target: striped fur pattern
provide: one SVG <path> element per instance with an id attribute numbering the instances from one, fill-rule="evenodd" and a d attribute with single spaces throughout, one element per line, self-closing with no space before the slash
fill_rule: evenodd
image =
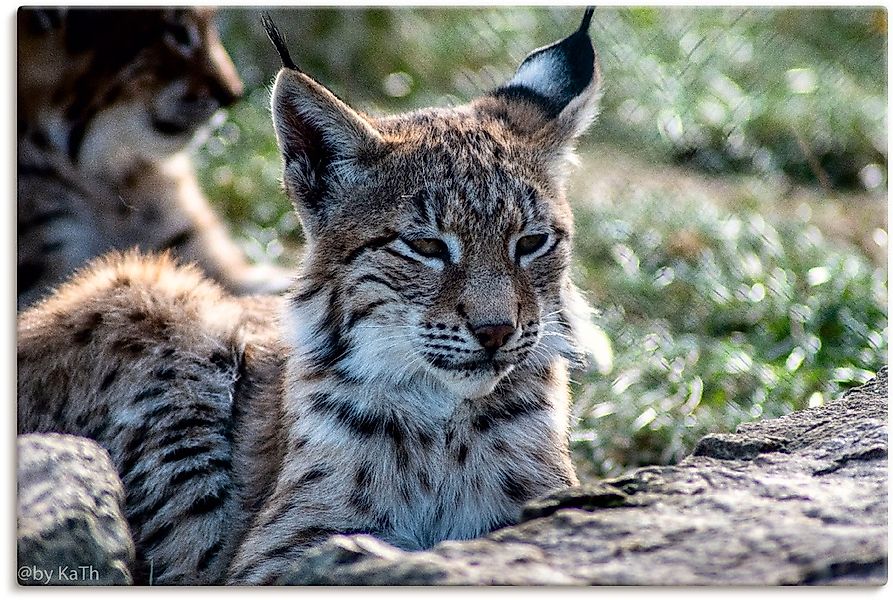
<path id="1" fill-rule="evenodd" d="M 445 539 L 470 539 L 517 520 L 524 501 L 577 481 L 568 451 L 568 368 L 580 362 L 589 310 L 569 278 L 572 218 L 563 187 L 572 144 L 593 118 L 598 85 L 588 34 L 575 34 L 590 53 L 569 52 L 559 43 L 533 87 L 493 92 L 464 106 L 376 119 L 356 112 L 287 60 L 273 89 L 273 118 L 285 165 L 284 184 L 301 217 L 310 242 L 296 283 L 282 301 L 228 298 L 190 269 L 176 269 L 167 258 L 112 257 L 92 266 L 46 301 L 21 315 L 19 326 L 19 429 L 88 434 L 108 447 L 128 490 L 127 515 L 136 534 L 141 576 L 151 564 L 157 582 L 271 584 L 310 547 L 335 533 L 365 532 L 406 549 L 425 549 Z M 588 64 L 589 78 L 567 79 L 568 63 L 580 58 Z M 541 98 L 542 90 L 557 90 L 556 97 Z"/>
<path id="2" fill-rule="evenodd" d="M 251 267 L 201 193 L 185 148 L 213 113 L 239 99 L 243 86 L 218 38 L 210 9 L 22 9 L 18 14 L 18 303 L 20 309 L 40 298 L 89 259 L 111 249 L 138 247 L 145 251 L 169 249 L 186 260 L 197 262 L 204 272 L 238 294 L 282 290 L 289 281 L 279 271 Z"/>
<path id="3" fill-rule="evenodd" d="M 18 426 L 20 432 L 67 432 L 95 439 L 109 451 L 126 490 L 125 512 L 137 547 L 137 561 L 132 570 L 135 583 L 172 584 L 195 584 L 221 581 L 241 531 L 261 502 L 281 454 L 280 393 L 284 351 L 274 328 L 279 299 L 259 297 L 234 300 L 192 266 L 176 268 L 169 255 L 150 260 L 135 254 L 111 255 L 100 260 L 41 304 L 20 314 L 18 326 Z"/>

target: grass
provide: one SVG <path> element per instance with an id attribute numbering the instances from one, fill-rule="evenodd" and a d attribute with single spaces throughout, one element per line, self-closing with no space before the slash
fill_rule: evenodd
<path id="1" fill-rule="evenodd" d="M 635 465 L 674 463 L 689 452 L 698 438 L 710 431 L 730 431 L 743 421 L 777 416 L 833 399 L 845 388 L 867 381 L 887 359 L 887 274 L 861 253 L 827 240 L 810 221 L 777 217 L 743 197 L 736 211 L 720 208 L 703 197 L 630 194 L 604 206 L 577 209 L 577 278 L 600 313 L 596 320 L 613 345 L 611 373 L 585 375 L 575 390 L 575 454 L 596 475 L 614 475 Z"/>
<path id="2" fill-rule="evenodd" d="M 573 449 L 583 476 L 616 475 L 636 465 L 675 463 L 708 431 L 733 431 L 737 424 L 827 402 L 848 387 L 864 382 L 887 361 L 887 267 L 863 249 L 826 236 L 812 213 L 824 212 L 839 188 L 863 187 L 882 197 L 886 171 L 885 107 L 886 13 L 880 10 L 616 9 L 602 11 L 596 25 L 606 71 L 605 109 L 592 137 L 622 144 L 650 161 L 682 162 L 705 173 L 751 173 L 753 184 L 727 188 L 705 185 L 646 185 L 635 169 L 620 174 L 625 184 L 607 189 L 608 201 L 593 201 L 601 179 L 589 161 L 576 174 L 573 199 L 577 222 L 575 278 L 598 309 L 597 323 L 608 340 L 601 359 L 605 370 L 576 376 Z M 292 40 L 302 40 L 299 62 L 348 99 L 389 111 L 459 101 L 503 78 L 526 51 L 565 32 L 580 11 L 543 9 L 437 11 L 429 10 L 303 11 L 278 14 Z M 270 127 L 266 86 L 275 66 L 249 10 L 224 17 L 224 40 L 249 83 L 250 95 L 221 121 L 195 156 L 202 184 L 254 259 L 288 263 L 302 240 L 299 223 L 278 185 L 281 165 Z M 824 188 L 804 211 L 790 210 L 790 180 Z M 886 241 L 886 224 L 882 216 L 867 229 L 881 248 Z M 581 154 L 598 156 L 605 148 L 586 145 Z M 652 177 L 666 178 L 667 168 L 652 166 Z"/>

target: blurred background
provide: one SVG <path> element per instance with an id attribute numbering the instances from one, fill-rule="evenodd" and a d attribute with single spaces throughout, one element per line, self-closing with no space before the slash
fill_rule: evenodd
<path id="1" fill-rule="evenodd" d="M 846 388 L 867 381 L 887 359 L 887 14 L 885 9 L 611 8 L 597 10 L 591 30 L 603 65 L 604 91 L 602 115 L 580 147 L 581 166 L 573 176 L 570 194 L 577 218 L 575 279 L 598 310 L 597 322 L 603 332 L 598 369 L 575 376 L 573 446 L 581 476 L 616 475 L 641 464 L 670 464 L 684 457 L 705 432 L 734 430 L 737 424 L 828 402 Z M 357 108 L 374 114 L 462 103 L 506 80 L 529 51 L 563 37 L 578 27 L 581 7 L 464 9 L 284 9 L 271 11 L 300 66 Z M 205 190 L 254 260 L 294 265 L 301 247 L 300 225 L 280 187 L 281 164 L 269 122 L 269 85 L 280 64 L 260 26 L 260 11 L 222 9 L 218 19 L 224 42 L 247 85 L 246 99 L 214 121 L 212 132 L 193 152 Z"/>

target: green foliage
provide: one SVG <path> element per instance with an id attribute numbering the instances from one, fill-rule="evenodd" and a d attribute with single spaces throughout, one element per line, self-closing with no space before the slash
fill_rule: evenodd
<path id="1" fill-rule="evenodd" d="M 230 111 L 226 119 L 216 123 L 208 138 L 194 155 L 194 159 L 202 187 L 208 192 L 212 202 L 230 224 L 234 234 L 252 259 L 261 262 L 278 262 L 286 264 L 294 260 L 295 249 L 303 240 L 298 217 L 286 198 L 281 185 L 281 160 L 274 136 L 268 107 L 269 95 L 265 89 L 259 88 L 249 93 L 248 97 Z"/>
<path id="2" fill-rule="evenodd" d="M 708 431 L 730 431 L 743 421 L 776 416 L 833 399 L 845 388 L 868 380 L 887 359 L 886 273 L 855 252 L 843 250 L 828 242 L 810 223 L 775 219 L 749 209 L 727 214 L 703 198 L 631 196 L 591 211 L 578 210 L 577 256 L 580 282 L 601 314 L 598 322 L 613 344 L 614 368 L 609 377 L 593 375 L 581 382 L 576 396 L 578 454 L 587 458 L 596 474 L 614 474 L 632 465 L 674 462 L 690 451 L 695 441 Z"/>
<path id="3" fill-rule="evenodd" d="M 880 187 L 886 167 L 886 13 L 881 9 L 773 9 L 744 7 L 723 9 L 663 9 L 651 8 L 605 11 L 599 20 L 607 86 L 604 125 L 614 138 L 648 148 L 658 156 L 684 162 L 712 172 L 738 171 L 771 174 L 781 173 L 828 187 Z"/>

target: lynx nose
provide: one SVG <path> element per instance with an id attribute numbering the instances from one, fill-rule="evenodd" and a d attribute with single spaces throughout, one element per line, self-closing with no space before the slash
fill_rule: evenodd
<path id="1" fill-rule="evenodd" d="M 240 80 L 236 79 L 237 80 L 225 82 L 221 84 L 213 83 L 210 86 L 210 95 L 218 102 L 220 106 L 225 108 L 230 106 L 242 98 L 243 94 L 243 86 Z"/>
<path id="2" fill-rule="evenodd" d="M 505 345 L 511 335 L 516 331 L 516 327 L 510 324 L 488 324 L 480 326 L 473 327 L 472 331 L 484 349 L 493 352 Z"/>

